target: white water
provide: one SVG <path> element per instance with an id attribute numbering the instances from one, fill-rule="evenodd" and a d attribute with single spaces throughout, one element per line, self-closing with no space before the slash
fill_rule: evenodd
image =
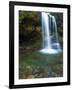
<path id="1" fill-rule="evenodd" d="M 45 53 L 53 54 L 57 53 L 61 51 L 58 39 L 57 28 L 55 17 L 51 15 L 48 13 L 43 12 L 41 13 L 42 15 L 42 31 L 43 45 L 43 49 L 40 50 L 40 52 Z M 55 30 L 53 32 L 57 33 L 55 34 L 56 36 L 55 35 L 56 39 L 56 42 L 52 42 L 51 36 L 52 38 L 51 34 L 51 30 L 52 32 L 51 27 L 50 29 L 51 23 L 52 22 L 53 28 L 56 28 L 52 30 Z M 52 47 L 54 46 L 58 47 L 56 49 Z M 51 20 L 52 18 L 52 21 Z M 53 33 L 52 34 L 53 36 Z"/>

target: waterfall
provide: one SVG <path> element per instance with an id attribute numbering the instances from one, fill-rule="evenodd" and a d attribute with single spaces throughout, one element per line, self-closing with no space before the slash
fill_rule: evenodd
<path id="1" fill-rule="evenodd" d="M 53 54 L 57 53 L 61 51 L 58 38 L 57 27 L 55 17 L 48 13 L 44 12 L 41 13 L 42 23 L 42 40 L 43 38 L 42 49 L 41 48 L 40 52 L 45 53 Z M 53 40 L 54 39 L 56 40 Z"/>
<path id="2" fill-rule="evenodd" d="M 43 40 L 43 44 L 45 48 L 51 48 L 51 41 L 49 37 L 50 37 L 49 26 L 49 18 L 47 14 L 43 13 L 42 14 L 42 32 Z M 45 24 L 44 25 L 44 23 L 45 23 Z"/>

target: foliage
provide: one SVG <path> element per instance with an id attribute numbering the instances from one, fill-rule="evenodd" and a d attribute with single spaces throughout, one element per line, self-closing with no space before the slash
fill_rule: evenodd
<path id="1" fill-rule="evenodd" d="M 27 42 L 30 41 L 32 38 L 32 41 L 34 37 L 36 37 L 40 36 L 40 32 L 39 33 L 38 30 L 40 31 L 41 28 L 40 25 L 40 19 L 39 21 L 40 17 L 39 18 L 40 13 L 39 12 L 35 12 L 29 11 L 31 12 L 27 11 L 19 11 L 19 37 L 20 43 L 26 43 L 27 40 Z"/>

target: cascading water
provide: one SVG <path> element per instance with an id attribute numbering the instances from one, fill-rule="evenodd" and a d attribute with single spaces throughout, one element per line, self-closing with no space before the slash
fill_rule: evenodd
<path id="1" fill-rule="evenodd" d="M 50 13 L 43 12 L 41 13 L 42 17 L 42 31 L 43 45 L 43 49 L 40 50 L 40 52 L 45 53 L 53 54 L 57 53 L 61 51 L 58 39 L 57 28 L 55 17 L 49 14 Z M 51 36 L 51 32 L 53 32 L 52 34 Z M 52 39 L 56 38 L 55 39 L 55 40 Z M 54 33 L 54 34 L 53 35 L 53 33 Z"/>

